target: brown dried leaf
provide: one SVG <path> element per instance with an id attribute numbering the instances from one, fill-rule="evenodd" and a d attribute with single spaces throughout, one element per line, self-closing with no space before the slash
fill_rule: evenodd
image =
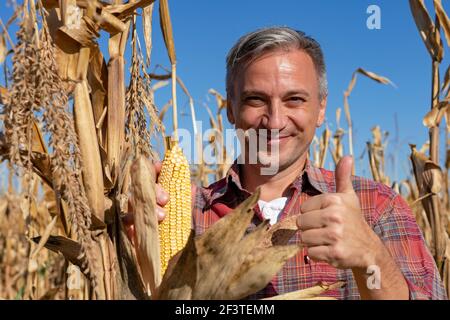
<path id="1" fill-rule="evenodd" d="M 420 35 L 433 60 L 440 61 L 442 60 L 440 45 L 436 40 L 435 30 L 435 26 L 427 10 L 423 0 L 409 0 L 410 8 Z"/>
<path id="2" fill-rule="evenodd" d="M 82 266 L 82 262 L 79 258 L 81 251 L 81 245 L 77 242 L 71 239 L 61 236 L 49 236 L 48 240 L 45 243 L 45 248 L 57 253 L 61 253 L 67 260 L 81 268 Z M 42 237 L 38 236 L 31 239 L 36 243 L 39 243 Z"/>
<path id="3" fill-rule="evenodd" d="M 97 139 L 92 107 L 86 79 L 76 84 L 74 96 L 74 109 L 75 127 L 79 141 L 79 145 L 83 162 L 82 172 L 83 174 L 83 180 L 89 204 L 93 214 L 100 220 L 104 222 L 104 205 L 103 182 L 103 177 L 101 159 Z"/>
<path id="4" fill-rule="evenodd" d="M 106 10 L 102 10 L 100 15 L 98 14 L 94 14 L 94 18 L 96 23 L 103 29 L 111 34 L 117 33 L 118 32 L 122 32 L 126 31 L 127 27 L 125 23 L 121 20 Z"/>
<path id="5" fill-rule="evenodd" d="M 425 187 L 432 193 L 436 194 L 440 192 L 442 190 L 443 184 L 443 180 L 442 173 L 441 169 L 439 165 L 429 160 L 425 162 L 423 175 L 423 179 Z"/>
<path id="6" fill-rule="evenodd" d="M 420 193 L 419 197 L 427 193 L 425 186 L 423 172 L 424 174 L 425 165 L 428 160 L 428 157 L 423 153 L 417 150 L 415 145 L 410 144 L 411 149 L 411 153 L 410 157 L 413 165 L 414 174 L 416 179 L 416 182 Z"/>
<path id="7" fill-rule="evenodd" d="M 434 5 L 436 16 L 438 17 L 439 21 L 440 24 L 444 31 L 448 46 L 450 46 L 450 20 L 445 11 L 442 5 L 442 0 L 434 0 Z"/>
<path id="8" fill-rule="evenodd" d="M 199 274 L 204 275 L 197 280 L 195 289 L 193 293 L 193 299 L 233 299 L 233 293 L 228 291 L 230 280 L 242 271 L 242 267 L 249 258 L 249 255 L 259 243 L 261 243 L 267 231 L 270 222 L 267 220 L 262 223 L 250 233 L 243 238 L 237 245 L 229 245 L 226 249 L 212 253 L 211 248 L 200 249 L 197 247 L 199 259 L 198 260 L 198 266 Z M 214 265 L 213 269 L 217 268 L 217 270 L 211 270 L 210 266 Z M 267 283 L 259 284 L 265 286 Z"/>
<path id="9" fill-rule="evenodd" d="M 2 65 L 5 60 L 7 55 L 7 48 L 4 34 L 2 33 L 0 33 L 0 65 L 1 63 Z"/>
<path id="10" fill-rule="evenodd" d="M 121 152 L 123 148 L 125 133 L 125 104 L 124 61 L 123 55 L 112 59 L 111 58 L 108 64 L 108 89 L 107 134 L 107 155 L 109 167 L 113 184 L 115 184 L 119 174 L 119 165 L 121 157 Z"/>
<path id="11" fill-rule="evenodd" d="M 144 8 L 149 5 L 155 2 L 155 0 L 139 0 L 137 1 L 129 1 L 128 3 L 124 4 L 120 4 L 108 5 L 108 6 L 104 8 L 112 14 L 113 14 L 117 15 L 120 19 L 125 20 L 127 20 L 134 12 L 137 8 Z"/>
<path id="12" fill-rule="evenodd" d="M 163 300 L 187 300 L 191 299 L 197 278 L 202 276 L 198 274 L 197 267 L 197 262 L 198 256 L 194 239 L 195 234 L 193 230 L 192 230 L 184 249 L 172 258 L 169 262 L 169 264 L 157 293 L 157 295 L 153 298 Z"/>
<path id="13" fill-rule="evenodd" d="M 284 245 L 288 244 L 288 242 L 295 234 L 298 230 L 296 222 L 297 217 L 298 219 L 298 214 L 294 214 L 289 216 L 273 225 L 266 234 L 263 241 L 259 245 L 258 247 L 263 248 L 267 248 L 271 246 L 277 246 Z"/>
<path id="14" fill-rule="evenodd" d="M 362 74 L 371 79 L 379 83 L 384 84 L 389 84 L 393 85 L 393 83 L 387 78 L 374 73 L 369 71 L 367 71 L 361 68 L 359 68 L 355 71 L 358 73 Z"/>
<path id="15" fill-rule="evenodd" d="M 441 101 L 438 107 L 433 108 L 424 116 L 423 121 L 424 126 L 428 128 L 437 127 L 440 123 L 447 110 L 449 103 L 445 101 Z"/>
<path id="16" fill-rule="evenodd" d="M 155 184 L 156 178 L 154 170 L 149 160 L 143 156 L 139 156 L 132 165 L 131 170 L 131 184 L 133 197 L 134 211 L 135 243 L 136 253 L 144 284 L 153 296 L 161 281 L 159 236 L 158 229 L 158 222 L 156 214 L 156 199 Z"/>
<path id="17" fill-rule="evenodd" d="M 264 288 L 267 284 L 284 264 L 287 260 L 297 254 L 297 253 L 301 247 L 297 245 L 290 245 L 288 246 L 275 246 L 257 252 L 250 256 L 241 266 L 239 271 L 231 281 L 227 289 L 221 299 L 241 299 Z"/>
<path id="18" fill-rule="evenodd" d="M 56 47 L 56 57 L 58 68 L 58 75 L 64 80 L 70 79 L 71 80 L 77 80 L 77 72 L 76 74 L 80 46 L 78 42 L 74 40 L 63 32 L 58 29 L 63 26 L 60 16 L 60 12 L 58 8 L 54 8 L 49 11 L 49 14 L 46 19 L 52 39 Z"/>
<path id="19" fill-rule="evenodd" d="M 57 216 L 55 216 L 47 226 L 42 235 L 39 241 L 37 246 L 33 252 L 30 257 L 30 259 L 36 259 L 37 255 L 44 246 L 49 238 L 52 231 L 55 225 L 57 220 Z"/>
<path id="20" fill-rule="evenodd" d="M 92 47 L 96 45 L 96 38 L 100 35 L 94 30 L 93 23 L 88 17 L 84 16 L 80 21 L 80 27 L 76 28 L 65 25 L 58 29 L 62 32 L 82 46 L 85 47 Z"/>
<path id="21" fill-rule="evenodd" d="M 143 9 L 142 20 L 143 29 L 145 46 L 146 50 L 146 65 L 149 66 L 150 64 L 150 58 L 152 47 L 152 22 L 154 3 L 153 3 Z"/>
<path id="22" fill-rule="evenodd" d="M 447 68 L 444 78 L 442 86 L 442 92 L 448 91 L 450 88 L 450 64 Z"/>
<path id="23" fill-rule="evenodd" d="M 170 61 L 172 65 L 176 64 L 176 58 L 174 42 L 172 29 L 172 25 L 169 11 L 168 0 L 160 0 L 160 8 L 159 6 L 160 14 L 160 22 L 162 33 L 163 31 L 164 40 L 168 53 Z"/>
<path id="24" fill-rule="evenodd" d="M 9 99 L 9 94 L 8 90 L 4 87 L 1 87 L 0 85 L 0 104 L 7 104 Z"/>
<path id="25" fill-rule="evenodd" d="M 337 289 L 342 287 L 346 284 L 342 280 L 331 284 L 323 283 L 319 283 L 318 285 L 305 289 L 287 293 L 286 294 L 278 295 L 273 297 L 262 299 L 263 300 L 301 300 L 315 298 L 324 293 L 328 291 Z"/>

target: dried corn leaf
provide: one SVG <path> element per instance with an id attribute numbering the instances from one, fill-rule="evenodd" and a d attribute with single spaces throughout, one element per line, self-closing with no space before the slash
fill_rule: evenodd
<path id="1" fill-rule="evenodd" d="M 241 266 L 238 272 L 232 280 L 226 291 L 221 297 L 223 299 L 241 299 L 264 288 L 267 284 L 279 270 L 289 258 L 295 256 L 301 247 L 297 245 L 290 245 L 288 246 L 274 246 L 261 251 L 259 251 L 250 256 Z"/>
<path id="2" fill-rule="evenodd" d="M 449 65 L 446 70 L 442 86 L 442 92 L 448 91 L 450 88 L 450 65 Z"/>
<path id="3" fill-rule="evenodd" d="M 426 190 L 434 194 L 438 193 L 442 190 L 443 184 L 442 172 L 440 166 L 432 161 L 429 160 L 425 162 L 423 176 L 424 185 L 426 188 Z"/>
<path id="4" fill-rule="evenodd" d="M 194 231 L 192 230 L 184 249 L 177 254 L 170 260 L 157 294 L 154 298 L 162 300 L 185 300 L 192 299 L 193 291 L 195 288 L 197 278 L 202 276 L 198 274 L 197 263 L 198 256 L 194 239 L 195 235 Z"/>
<path id="5" fill-rule="evenodd" d="M 384 84 L 389 84 L 393 85 L 393 83 L 387 78 L 366 70 L 362 68 L 359 68 L 354 72 L 362 74 L 371 79 L 379 83 Z"/>
<path id="6" fill-rule="evenodd" d="M 434 5 L 436 16 L 438 17 L 439 21 L 440 24 L 444 31 L 445 36 L 447 41 L 447 45 L 450 46 L 450 20 L 445 11 L 442 5 L 442 0 L 434 0 Z"/>
<path id="7" fill-rule="evenodd" d="M 33 252 L 30 257 L 32 259 L 36 259 L 37 255 L 44 246 L 49 238 L 52 231 L 55 225 L 57 220 L 57 216 L 54 216 L 51 221 L 47 226 L 42 235 L 39 241 L 37 246 Z"/>
<path id="8" fill-rule="evenodd" d="M 424 195 L 423 191 L 425 188 L 423 176 L 424 169 L 425 167 L 425 163 L 428 161 L 428 157 L 423 153 L 419 151 L 417 151 L 416 146 L 411 144 L 410 146 L 411 148 L 411 153 L 410 157 L 413 165 L 414 174 L 416 179 L 416 183 L 418 187 L 418 188 L 421 192 L 420 196 Z"/>
<path id="9" fill-rule="evenodd" d="M 160 252 L 158 228 L 158 222 L 156 212 L 156 206 L 155 183 L 156 179 L 154 170 L 149 160 L 143 156 L 139 156 L 132 165 L 131 170 L 131 182 L 134 206 L 135 245 L 137 257 L 143 281 L 147 289 L 153 296 L 156 292 L 156 288 L 159 287 L 161 281 L 160 258 Z"/>
<path id="10" fill-rule="evenodd" d="M 436 41 L 435 28 L 434 24 L 427 10 L 423 0 L 409 0 L 410 8 L 420 35 L 433 60 L 440 61 L 442 60 L 442 52 L 440 46 L 440 44 Z"/>
<path id="11" fill-rule="evenodd" d="M 296 222 L 297 218 L 298 218 L 298 214 L 294 214 L 292 215 L 288 214 L 288 217 L 278 222 L 272 226 L 266 234 L 263 241 L 259 245 L 258 247 L 263 248 L 267 248 L 271 246 L 275 246 L 286 245 L 290 239 L 294 236 L 298 229 Z"/>
<path id="12" fill-rule="evenodd" d="M 270 238 L 267 221 L 259 225 L 246 235 L 247 228 L 254 214 L 253 209 L 259 196 L 259 188 L 255 193 L 243 202 L 238 207 L 215 223 L 201 235 L 194 239 L 192 232 L 184 250 L 169 263 L 169 267 L 163 279 L 158 295 L 158 299 L 240 299 L 265 287 L 270 280 L 288 259 L 297 253 L 300 247 L 296 245 L 288 246 L 261 246 L 265 239 Z"/>
<path id="13" fill-rule="evenodd" d="M 62 289 L 60 288 L 50 288 L 50 289 L 46 291 L 47 292 L 38 299 L 40 300 L 54 300 L 57 293 L 62 291 Z"/>
<path id="14" fill-rule="evenodd" d="M 121 151 L 123 147 L 125 132 L 125 94 L 124 71 L 124 58 L 121 56 L 111 59 L 108 66 L 108 89 L 107 134 L 107 155 L 109 168 L 111 172 L 111 177 L 114 184 L 118 176 L 119 162 L 121 158 Z"/>
<path id="15" fill-rule="evenodd" d="M 48 240 L 45 243 L 45 248 L 57 253 L 61 253 L 66 259 L 75 265 L 82 267 L 82 262 L 79 258 L 81 251 L 81 245 L 77 242 L 71 239 L 61 236 L 49 236 Z M 39 243 L 42 237 L 38 236 L 31 239 L 36 243 Z"/>
<path id="16" fill-rule="evenodd" d="M 150 67 L 150 58 L 152 47 L 152 22 L 154 3 L 153 3 L 143 9 L 142 20 L 143 29 L 145 46 L 146 50 L 146 65 Z"/>
<path id="17" fill-rule="evenodd" d="M 35 121 L 33 121 L 32 141 L 32 151 L 33 151 L 46 154 L 47 153 L 48 153 L 41 131 L 37 125 Z"/>
<path id="18" fill-rule="evenodd" d="M 92 108 L 86 81 L 86 80 L 76 83 L 74 98 L 74 110 L 75 126 L 79 140 L 80 151 L 83 159 L 83 165 L 82 170 L 83 176 L 83 180 L 89 204 L 93 214 L 100 220 L 104 222 L 104 208 L 103 179 L 102 168 L 99 149 L 96 136 L 95 126 Z"/>
<path id="19" fill-rule="evenodd" d="M 98 14 L 94 14 L 94 17 L 95 21 L 99 26 L 99 27 L 112 34 L 120 32 L 125 32 L 127 28 L 126 24 L 121 20 L 106 10 L 102 10 L 100 15 Z"/>
<path id="20" fill-rule="evenodd" d="M 240 234 L 242 239 L 238 239 L 238 245 L 229 244 L 221 248 L 217 248 L 212 244 L 222 242 L 217 239 L 209 241 L 207 237 L 203 238 L 206 242 L 201 245 L 197 241 L 198 266 L 199 274 L 204 275 L 197 280 L 192 299 L 225 299 L 240 298 L 233 295 L 237 292 L 230 292 L 230 281 L 241 274 L 245 265 L 249 264 L 253 265 L 250 254 L 263 239 L 267 231 L 269 225 L 268 221 L 263 222 L 249 234 L 242 238 L 245 231 L 239 230 L 238 235 Z M 258 282 L 258 285 L 265 286 L 271 279 L 264 283 Z M 253 287 L 248 287 L 244 290 L 249 290 L 254 293 Z M 253 211 L 250 207 L 251 216 L 253 216 Z M 242 226 L 247 226 L 249 222 Z M 227 230 L 233 230 L 232 228 Z"/>
<path id="21" fill-rule="evenodd" d="M 59 30 L 75 41 L 79 44 L 84 47 L 91 47 L 96 45 L 96 39 L 99 35 L 94 28 L 94 22 L 84 15 L 83 18 L 79 21 L 80 27 L 76 28 L 66 25 L 62 26 Z"/>
<path id="22" fill-rule="evenodd" d="M 4 104 L 4 105 L 8 103 L 9 98 L 9 94 L 8 90 L 4 87 L 1 87 L 0 85 L 0 104 Z"/>
<path id="23" fill-rule="evenodd" d="M 330 284 L 324 283 L 320 283 L 313 287 L 284 294 L 268 298 L 262 299 L 263 300 L 301 300 L 306 299 L 317 298 L 319 295 L 331 290 L 342 288 L 345 284 L 345 282 L 340 281 L 335 283 Z"/>
<path id="24" fill-rule="evenodd" d="M 137 299 L 144 300 L 149 298 L 144 288 L 144 284 L 142 283 L 142 279 L 139 273 L 137 259 L 133 246 L 128 238 L 123 226 L 122 223 L 119 223 L 119 229 L 117 249 L 117 256 L 120 270 L 121 282 L 119 285 L 120 297 L 124 299 Z"/>
<path id="25" fill-rule="evenodd" d="M 144 8 L 155 2 L 155 0 L 140 0 L 136 1 L 129 1 L 128 3 L 124 4 L 119 4 L 109 5 L 103 10 L 107 10 L 110 13 L 118 16 L 120 19 L 125 20 L 129 18 L 134 12 L 137 8 Z"/>
<path id="26" fill-rule="evenodd" d="M 3 64 L 4 60 L 5 61 L 7 54 L 7 48 L 4 34 L 2 33 L 0 33 L 0 64 Z"/>
<path id="27" fill-rule="evenodd" d="M 58 29 L 63 26 L 60 16 L 61 15 L 59 9 L 55 8 L 49 11 L 49 14 L 46 19 L 52 39 L 56 47 L 56 60 L 58 67 L 58 74 L 62 80 L 77 80 L 77 66 L 79 58 L 79 52 L 80 46 L 78 42 L 74 40 L 63 32 Z"/>
<path id="28" fill-rule="evenodd" d="M 449 103 L 445 101 L 443 101 L 436 107 L 431 109 L 424 117 L 423 119 L 423 123 L 427 128 L 431 128 L 435 127 L 439 125 L 444 115 L 446 114 Z"/>
<path id="29" fill-rule="evenodd" d="M 95 45 L 90 51 L 89 66 L 87 75 L 87 79 L 89 84 L 92 103 L 93 114 L 96 125 L 96 129 L 100 131 L 99 139 L 102 143 L 106 137 L 106 128 L 102 130 L 102 122 L 106 116 L 107 98 L 108 72 L 106 63 L 99 47 Z"/>
<path id="30" fill-rule="evenodd" d="M 172 65 L 176 64 L 176 57 L 173 37 L 172 26 L 168 4 L 168 0 L 160 0 L 160 8 L 159 6 L 160 14 L 160 21 L 161 29 L 163 33 L 164 40 L 168 53 L 170 61 Z"/>
<path id="31" fill-rule="evenodd" d="M 46 183 L 50 186 L 52 186 L 52 175 L 50 165 L 50 158 L 48 154 L 34 151 L 31 155 L 31 161 L 33 165 L 33 171 Z M 9 146 L 6 142 L 5 137 L 4 139 L 3 133 L 0 133 L 0 158 L 8 155 L 9 150 Z M 24 150 L 20 152 L 24 154 L 27 152 Z"/>

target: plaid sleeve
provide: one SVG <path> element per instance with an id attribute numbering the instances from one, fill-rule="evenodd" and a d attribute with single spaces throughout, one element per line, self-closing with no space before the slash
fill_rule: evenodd
<path id="1" fill-rule="evenodd" d="M 381 193 L 381 198 L 379 202 L 379 207 L 382 211 L 380 218 L 374 226 L 374 231 L 378 234 L 399 267 L 405 278 L 409 288 L 410 295 L 410 299 L 431 299 L 436 300 L 447 299 L 446 293 L 434 260 L 427 247 L 420 229 L 416 221 L 410 208 L 404 199 L 387 186 Z"/>

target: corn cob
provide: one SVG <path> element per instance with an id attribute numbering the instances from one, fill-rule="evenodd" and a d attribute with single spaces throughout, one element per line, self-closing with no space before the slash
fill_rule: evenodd
<path id="1" fill-rule="evenodd" d="M 190 174 L 189 165 L 187 160 L 178 144 L 174 143 L 172 147 L 168 149 L 162 164 L 162 168 L 159 177 L 158 182 L 169 195 L 169 201 L 165 207 L 166 211 L 166 217 L 159 226 L 161 261 L 161 273 L 164 274 L 170 259 L 180 250 L 184 247 L 188 239 L 191 229 L 191 195 Z"/>

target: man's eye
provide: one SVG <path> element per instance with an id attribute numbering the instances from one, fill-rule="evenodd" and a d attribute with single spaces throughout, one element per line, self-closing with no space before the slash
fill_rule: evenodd
<path id="1" fill-rule="evenodd" d="M 305 102 L 306 100 L 302 97 L 290 97 L 289 100 L 295 102 Z"/>
<path id="2" fill-rule="evenodd" d="M 264 99 L 262 97 L 254 96 L 249 96 L 244 99 L 244 102 L 250 105 L 259 106 L 264 104 Z"/>
<path id="3" fill-rule="evenodd" d="M 252 96 L 248 97 L 244 100 L 249 101 L 262 101 L 262 98 L 260 97 L 255 96 Z"/>

